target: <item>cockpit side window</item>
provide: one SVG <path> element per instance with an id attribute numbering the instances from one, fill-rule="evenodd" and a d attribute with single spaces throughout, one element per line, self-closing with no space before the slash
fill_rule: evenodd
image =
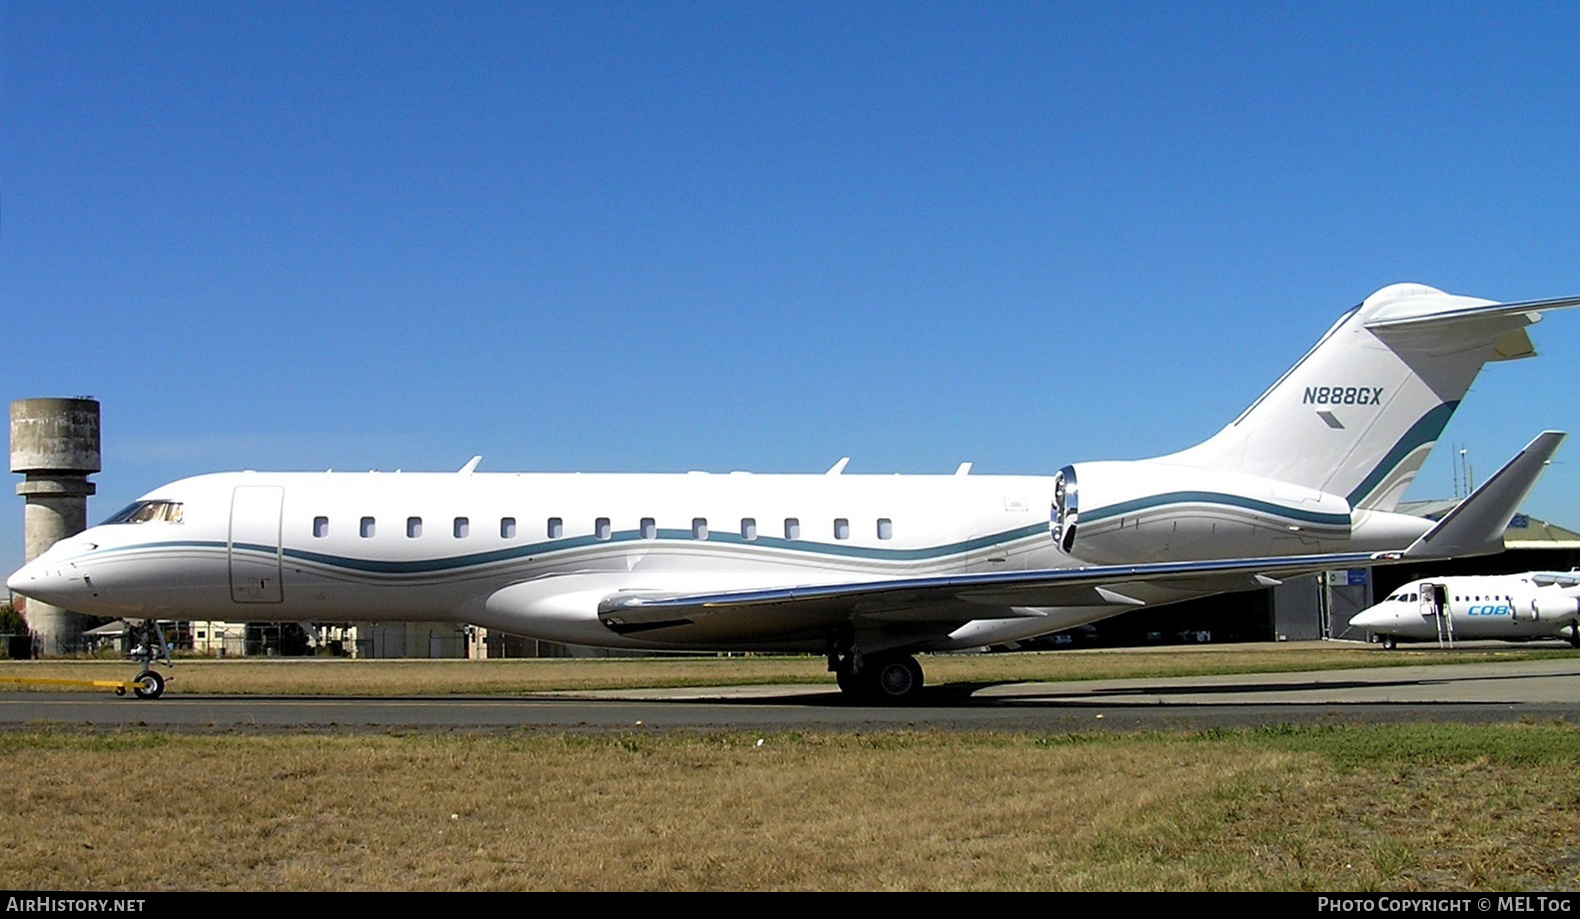
<path id="1" fill-rule="evenodd" d="M 182 503 L 165 500 L 148 500 L 133 503 L 105 520 L 101 525 L 134 524 L 157 522 L 180 523 L 182 519 Z"/>

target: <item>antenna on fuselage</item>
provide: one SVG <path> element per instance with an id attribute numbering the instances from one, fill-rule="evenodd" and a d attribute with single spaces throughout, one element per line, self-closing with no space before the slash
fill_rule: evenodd
<path id="1" fill-rule="evenodd" d="M 851 458 L 847 456 L 837 461 L 825 474 L 831 476 L 837 476 L 841 474 Z"/>
<path id="2" fill-rule="evenodd" d="M 458 472 L 458 474 L 469 475 L 473 473 L 481 462 L 482 455 L 474 455 Z"/>

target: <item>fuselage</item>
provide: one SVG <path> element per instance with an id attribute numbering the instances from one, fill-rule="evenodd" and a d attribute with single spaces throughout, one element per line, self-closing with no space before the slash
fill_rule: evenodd
<path id="1" fill-rule="evenodd" d="M 1412 516 L 1350 510 L 1339 501 L 1338 525 L 1313 528 L 1310 495 L 1293 491 L 1283 506 L 1265 495 L 1186 493 L 1170 485 L 1171 468 L 1132 463 L 1135 485 L 1110 512 L 1089 501 L 1081 512 L 1092 521 L 1069 554 L 1050 537 L 1048 517 L 1056 479 L 1036 476 L 792 475 L 747 474 L 229 473 L 188 478 L 149 492 L 123 514 L 60 543 L 10 578 L 12 590 L 81 612 L 135 618 L 277 621 L 458 621 L 556 641 L 617 647 L 687 648 L 614 633 L 597 620 L 598 601 L 622 591 L 711 592 L 889 580 L 904 577 L 1064 568 L 1096 563 L 1228 558 L 1252 549 L 1279 554 L 1399 548 L 1428 526 Z M 978 607 L 965 625 L 930 640 L 927 648 L 966 647 L 1022 638 L 1099 619 L 1130 606 L 1099 605 L 1039 611 L 1035 620 Z M 1129 593 L 1127 604 L 1168 602 L 1194 595 L 1188 590 L 1142 585 Z M 753 642 L 747 637 L 741 646 L 816 651 L 823 639 Z M 1160 498 L 1136 499 L 1150 488 Z"/>
<path id="2" fill-rule="evenodd" d="M 1400 587 L 1382 601 L 1351 618 L 1350 626 L 1378 635 L 1422 641 L 1477 640 L 1524 640 L 1573 636 L 1580 609 L 1575 576 L 1531 572 L 1513 575 L 1467 576 L 1417 580 Z"/>

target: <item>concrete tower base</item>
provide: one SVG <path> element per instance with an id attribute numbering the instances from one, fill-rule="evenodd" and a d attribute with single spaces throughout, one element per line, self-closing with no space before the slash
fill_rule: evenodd
<path id="1" fill-rule="evenodd" d="M 87 498 L 97 490 L 86 475 L 100 470 L 99 403 L 90 399 L 31 399 L 11 402 L 11 471 L 25 474 L 27 480 L 17 485 L 17 493 L 25 498 L 25 560 L 30 562 L 56 542 L 87 529 Z M 29 599 L 23 613 L 41 653 L 59 654 L 83 650 L 83 615 Z"/>

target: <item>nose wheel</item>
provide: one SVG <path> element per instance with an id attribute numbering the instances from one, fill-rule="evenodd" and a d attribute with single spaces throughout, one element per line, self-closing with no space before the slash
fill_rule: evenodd
<path id="1" fill-rule="evenodd" d="M 136 685 L 133 691 L 138 699 L 158 699 L 162 694 L 165 687 L 165 679 L 155 670 L 145 670 L 139 674 L 135 680 Z"/>

